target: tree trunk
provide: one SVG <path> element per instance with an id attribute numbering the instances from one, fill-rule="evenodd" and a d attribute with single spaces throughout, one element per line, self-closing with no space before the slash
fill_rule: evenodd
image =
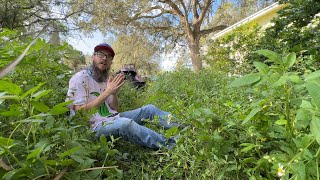
<path id="1" fill-rule="evenodd" d="M 200 45 L 199 40 L 200 42 L 200 37 L 191 37 L 193 38 L 188 38 L 188 44 L 190 52 L 191 60 L 193 69 L 196 71 L 201 71 L 202 69 L 202 61 L 200 57 Z"/>
<path id="2" fill-rule="evenodd" d="M 59 33 L 60 35 L 59 30 L 56 26 L 54 29 L 54 30 L 51 35 L 50 43 L 56 45 L 60 45 L 60 38 Z"/>

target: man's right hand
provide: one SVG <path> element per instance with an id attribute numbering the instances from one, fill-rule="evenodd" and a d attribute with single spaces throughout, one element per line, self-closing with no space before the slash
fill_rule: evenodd
<path id="1" fill-rule="evenodd" d="M 104 92 L 102 92 L 110 95 L 111 94 L 115 94 L 119 91 L 121 87 L 124 83 L 125 76 L 121 73 L 120 73 L 115 76 L 116 77 L 111 76 L 109 77 L 107 82 L 107 86 Z"/>

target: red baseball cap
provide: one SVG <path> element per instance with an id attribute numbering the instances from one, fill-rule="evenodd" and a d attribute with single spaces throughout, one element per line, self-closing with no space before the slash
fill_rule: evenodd
<path id="1" fill-rule="evenodd" d="M 111 46 L 107 44 L 100 44 L 98 45 L 94 48 L 94 52 L 96 52 L 103 49 L 109 52 L 113 58 L 115 55 L 115 53 Z"/>

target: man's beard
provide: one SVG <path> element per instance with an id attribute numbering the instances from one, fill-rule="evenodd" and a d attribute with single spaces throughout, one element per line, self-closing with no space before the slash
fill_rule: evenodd
<path id="1" fill-rule="evenodd" d="M 98 65 L 94 62 L 93 61 L 92 68 L 92 77 L 98 82 L 105 82 L 107 80 L 110 68 L 109 66 L 108 68 L 104 70 L 100 70 L 97 66 Z"/>

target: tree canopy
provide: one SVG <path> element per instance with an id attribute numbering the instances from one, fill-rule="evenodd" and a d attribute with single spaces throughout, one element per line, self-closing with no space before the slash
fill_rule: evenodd
<path id="1" fill-rule="evenodd" d="M 186 44 L 190 52 L 193 69 L 197 71 L 202 70 L 202 61 L 200 57 L 200 38 L 205 36 L 210 33 L 223 29 L 228 26 L 223 22 L 210 23 L 213 19 L 218 9 L 227 2 L 233 3 L 237 2 L 241 5 L 248 3 L 251 4 L 261 2 L 258 0 L 247 0 L 237 1 L 227 0 L 223 1 L 209 0 L 188 0 L 184 1 L 180 0 L 155 0 L 151 1 L 147 0 L 127 0 L 125 1 L 110 2 L 104 1 L 94 1 L 91 6 L 89 6 L 82 16 L 76 17 L 76 19 L 82 27 L 86 26 L 87 31 L 93 28 L 98 28 L 105 32 L 113 32 L 126 31 L 124 32 L 141 31 L 146 32 L 158 40 L 164 45 L 168 44 L 173 45 L 180 43 Z"/>

